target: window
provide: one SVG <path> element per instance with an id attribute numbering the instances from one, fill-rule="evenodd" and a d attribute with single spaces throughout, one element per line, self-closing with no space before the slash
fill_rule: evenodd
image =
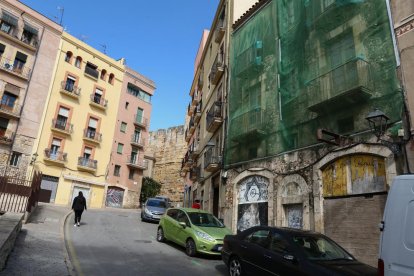
<path id="1" fill-rule="evenodd" d="M 13 166 L 17 166 L 15 167 L 19 166 L 20 161 L 22 156 L 22 154 L 17 152 L 13 152 L 10 160 L 10 165 Z"/>
<path id="2" fill-rule="evenodd" d="M 141 131 L 139 128 L 136 128 L 134 131 L 133 140 L 135 143 L 139 143 L 140 139 Z"/>
<path id="3" fill-rule="evenodd" d="M 95 65 L 89 62 L 88 61 L 85 67 L 85 73 L 90 76 L 96 79 L 98 79 L 99 75 L 99 73 L 97 69 L 98 67 Z"/>
<path id="4" fill-rule="evenodd" d="M 1 101 L 1 108 L 3 109 L 7 109 L 11 111 L 13 110 L 15 103 L 17 99 L 17 96 L 6 91 L 3 95 Z"/>
<path id="5" fill-rule="evenodd" d="M 4 45 L 0 43 L 0 58 L 2 56 L 5 50 L 5 45 Z"/>
<path id="6" fill-rule="evenodd" d="M 123 148 L 124 144 L 120 143 L 118 143 L 117 149 L 117 153 L 120 154 L 122 154 L 123 150 Z"/>
<path id="7" fill-rule="evenodd" d="M 130 169 L 129 172 L 129 178 L 130 180 L 134 180 L 135 169 L 134 171 L 134 169 Z"/>
<path id="8" fill-rule="evenodd" d="M 85 160 L 89 160 L 91 158 L 93 149 L 90 147 L 85 147 L 84 150 L 83 157 Z"/>
<path id="9" fill-rule="evenodd" d="M 13 71 L 20 73 L 23 71 L 23 68 L 27 60 L 27 55 L 24 54 L 20 52 L 17 52 L 15 58 L 13 66 Z"/>
<path id="10" fill-rule="evenodd" d="M 37 42 L 38 30 L 27 23 L 25 22 L 21 39 L 21 41 L 28 44 L 36 47 L 37 46 Z"/>
<path id="11" fill-rule="evenodd" d="M 58 159 L 59 153 L 59 151 L 61 147 L 62 139 L 56 138 L 55 137 L 52 139 L 52 143 L 50 149 L 50 154 L 49 158 L 53 160 L 54 160 Z"/>
<path id="12" fill-rule="evenodd" d="M 178 211 L 178 213 L 176 219 L 179 222 L 183 222 L 188 226 L 190 226 L 190 223 L 187 215 L 182 211 Z"/>
<path id="13" fill-rule="evenodd" d="M 4 10 L 2 10 L 2 13 L 0 25 L 0 30 L 8 34 L 13 35 L 16 27 L 18 23 L 18 18 L 13 15 L 10 13 Z"/>
<path id="14" fill-rule="evenodd" d="M 75 61 L 75 64 L 74 64 L 77 68 L 81 68 L 82 58 L 79 56 L 78 56 Z"/>
<path id="15" fill-rule="evenodd" d="M 93 97 L 93 102 L 97 103 L 98 104 L 102 104 L 103 102 L 103 90 L 99 88 L 95 88 L 95 91 Z"/>
<path id="16" fill-rule="evenodd" d="M 128 83 L 127 90 L 128 93 L 146 102 L 150 103 L 151 101 L 151 95 L 144 91 L 134 85 L 130 83 Z"/>
<path id="17" fill-rule="evenodd" d="M 177 218 L 178 210 L 176 209 L 171 209 L 167 211 L 167 216 L 171 217 L 171 218 L 175 219 Z"/>
<path id="18" fill-rule="evenodd" d="M 138 159 L 138 152 L 134 151 L 132 151 L 131 154 L 130 162 L 133 164 L 136 164 Z"/>
<path id="19" fill-rule="evenodd" d="M 97 126 L 98 124 L 98 120 L 94 118 L 90 117 L 92 118 L 89 118 L 88 126 L 86 134 L 87 139 L 88 138 L 95 139 L 97 134 L 96 133 Z"/>
<path id="20" fill-rule="evenodd" d="M 75 88 L 76 78 L 68 75 L 66 81 L 64 90 L 65 89 L 66 91 L 73 92 L 74 88 Z"/>
<path id="21" fill-rule="evenodd" d="M 70 63 L 73 55 L 74 54 L 70 51 L 69 50 L 66 54 L 65 59 L 66 62 Z"/>
<path id="22" fill-rule="evenodd" d="M 120 172 L 121 166 L 119 165 L 115 165 L 114 170 L 114 176 L 120 176 Z"/>
<path id="23" fill-rule="evenodd" d="M 128 109 L 129 103 L 130 102 L 126 102 L 125 105 L 125 109 Z"/>
<path id="24" fill-rule="evenodd" d="M 6 136 L 7 126 L 8 128 L 9 119 L 8 119 L 1 117 L 0 118 L 0 137 L 4 137 Z"/>
<path id="25" fill-rule="evenodd" d="M 144 110 L 142 108 L 138 108 L 137 111 L 136 118 L 136 122 L 141 123 L 143 123 L 143 116 Z"/>
<path id="26" fill-rule="evenodd" d="M 105 81 L 106 76 L 107 72 L 104 68 L 101 72 L 100 79 Z"/>
<path id="27" fill-rule="evenodd" d="M 70 111 L 69 109 L 64 107 L 60 106 L 54 127 L 63 130 L 65 130 L 67 125 L 69 115 Z"/>
<path id="28" fill-rule="evenodd" d="M 127 124 L 128 123 L 122 122 L 121 121 L 120 131 L 124 133 L 126 132 Z"/>
<path id="29" fill-rule="evenodd" d="M 270 231 L 268 230 L 258 230 L 247 236 L 245 239 L 247 241 L 254 244 L 265 247 L 268 243 L 269 239 L 269 235 Z"/>
<path id="30" fill-rule="evenodd" d="M 271 237 L 271 240 L 269 245 L 269 249 L 275 252 L 280 253 L 287 253 L 288 243 L 280 234 L 276 233 L 273 233 Z"/>
<path id="31" fill-rule="evenodd" d="M 108 82 L 111 84 L 114 84 L 114 79 L 115 77 L 113 73 L 112 72 L 109 76 Z"/>

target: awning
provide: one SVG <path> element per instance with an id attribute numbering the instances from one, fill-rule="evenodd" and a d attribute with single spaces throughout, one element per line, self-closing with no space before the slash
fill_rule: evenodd
<path id="1" fill-rule="evenodd" d="M 16 56 L 15 58 L 23 62 L 24 63 L 25 63 L 27 59 L 27 55 L 24 54 L 20 52 L 18 52 L 17 51 Z"/>
<path id="2" fill-rule="evenodd" d="M 3 53 L 5 49 L 5 45 L 4 45 L 0 43 L 0 53 Z"/>
<path id="3" fill-rule="evenodd" d="M 1 19 L 6 22 L 14 26 L 17 26 L 18 22 L 18 18 L 13 15 L 10 13 L 4 10 L 2 10 L 2 15 Z"/>
<path id="4" fill-rule="evenodd" d="M 21 88 L 12 84 L 8 83 L 7 83 L 4 90 L 7 92 L 8 92 L 17 96 L 19 96 L 19 95 Z"/>
<path id="5" fill-rule="evenodd" d="M 23 29 L 37 36 L 38 34 L 38 29 L 29 24 L 30 23 L 24 22 L 24 27 Z"/>

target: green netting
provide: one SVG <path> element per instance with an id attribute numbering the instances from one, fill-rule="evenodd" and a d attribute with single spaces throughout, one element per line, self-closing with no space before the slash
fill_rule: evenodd
<path id="1" fill-rule="evenodd" d="M 229 125 L 225 158 L 226 165 L 251 159 L 269 156 L 307 146 L 317 143 L 316 133 L 318 128 L 324 128 L 340 134 L 345 135 L 369 129 L 365 116 L 377 106 L 395 122 L 401 119 L 402 105 L 402 95 L 396 73 L 396 63 L 385 0 L 273 0 L 263 7 L 259 11 L 232 33 L 230 71 L 231 79 L 229 95 Z"/>

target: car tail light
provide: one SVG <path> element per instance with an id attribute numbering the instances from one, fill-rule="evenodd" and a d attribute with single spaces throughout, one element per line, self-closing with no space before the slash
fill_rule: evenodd
<path id="1" fill-rule="evenodd" d="M 378 259 L 378 276 L 384 276 L 384 261 L 382 259 Z"/>

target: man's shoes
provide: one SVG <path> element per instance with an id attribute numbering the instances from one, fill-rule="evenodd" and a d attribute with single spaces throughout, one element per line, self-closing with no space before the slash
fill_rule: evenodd
<path id="1" fill-rule="evenodd" d="M 75 223 L 74 226 L 75 227 L 78 225 Z"/>
<path id="2" fill-rule="evenodd" d="M 77 224 L 78 228 L 80 226 L 80 222 L 78 222 Z"/>

